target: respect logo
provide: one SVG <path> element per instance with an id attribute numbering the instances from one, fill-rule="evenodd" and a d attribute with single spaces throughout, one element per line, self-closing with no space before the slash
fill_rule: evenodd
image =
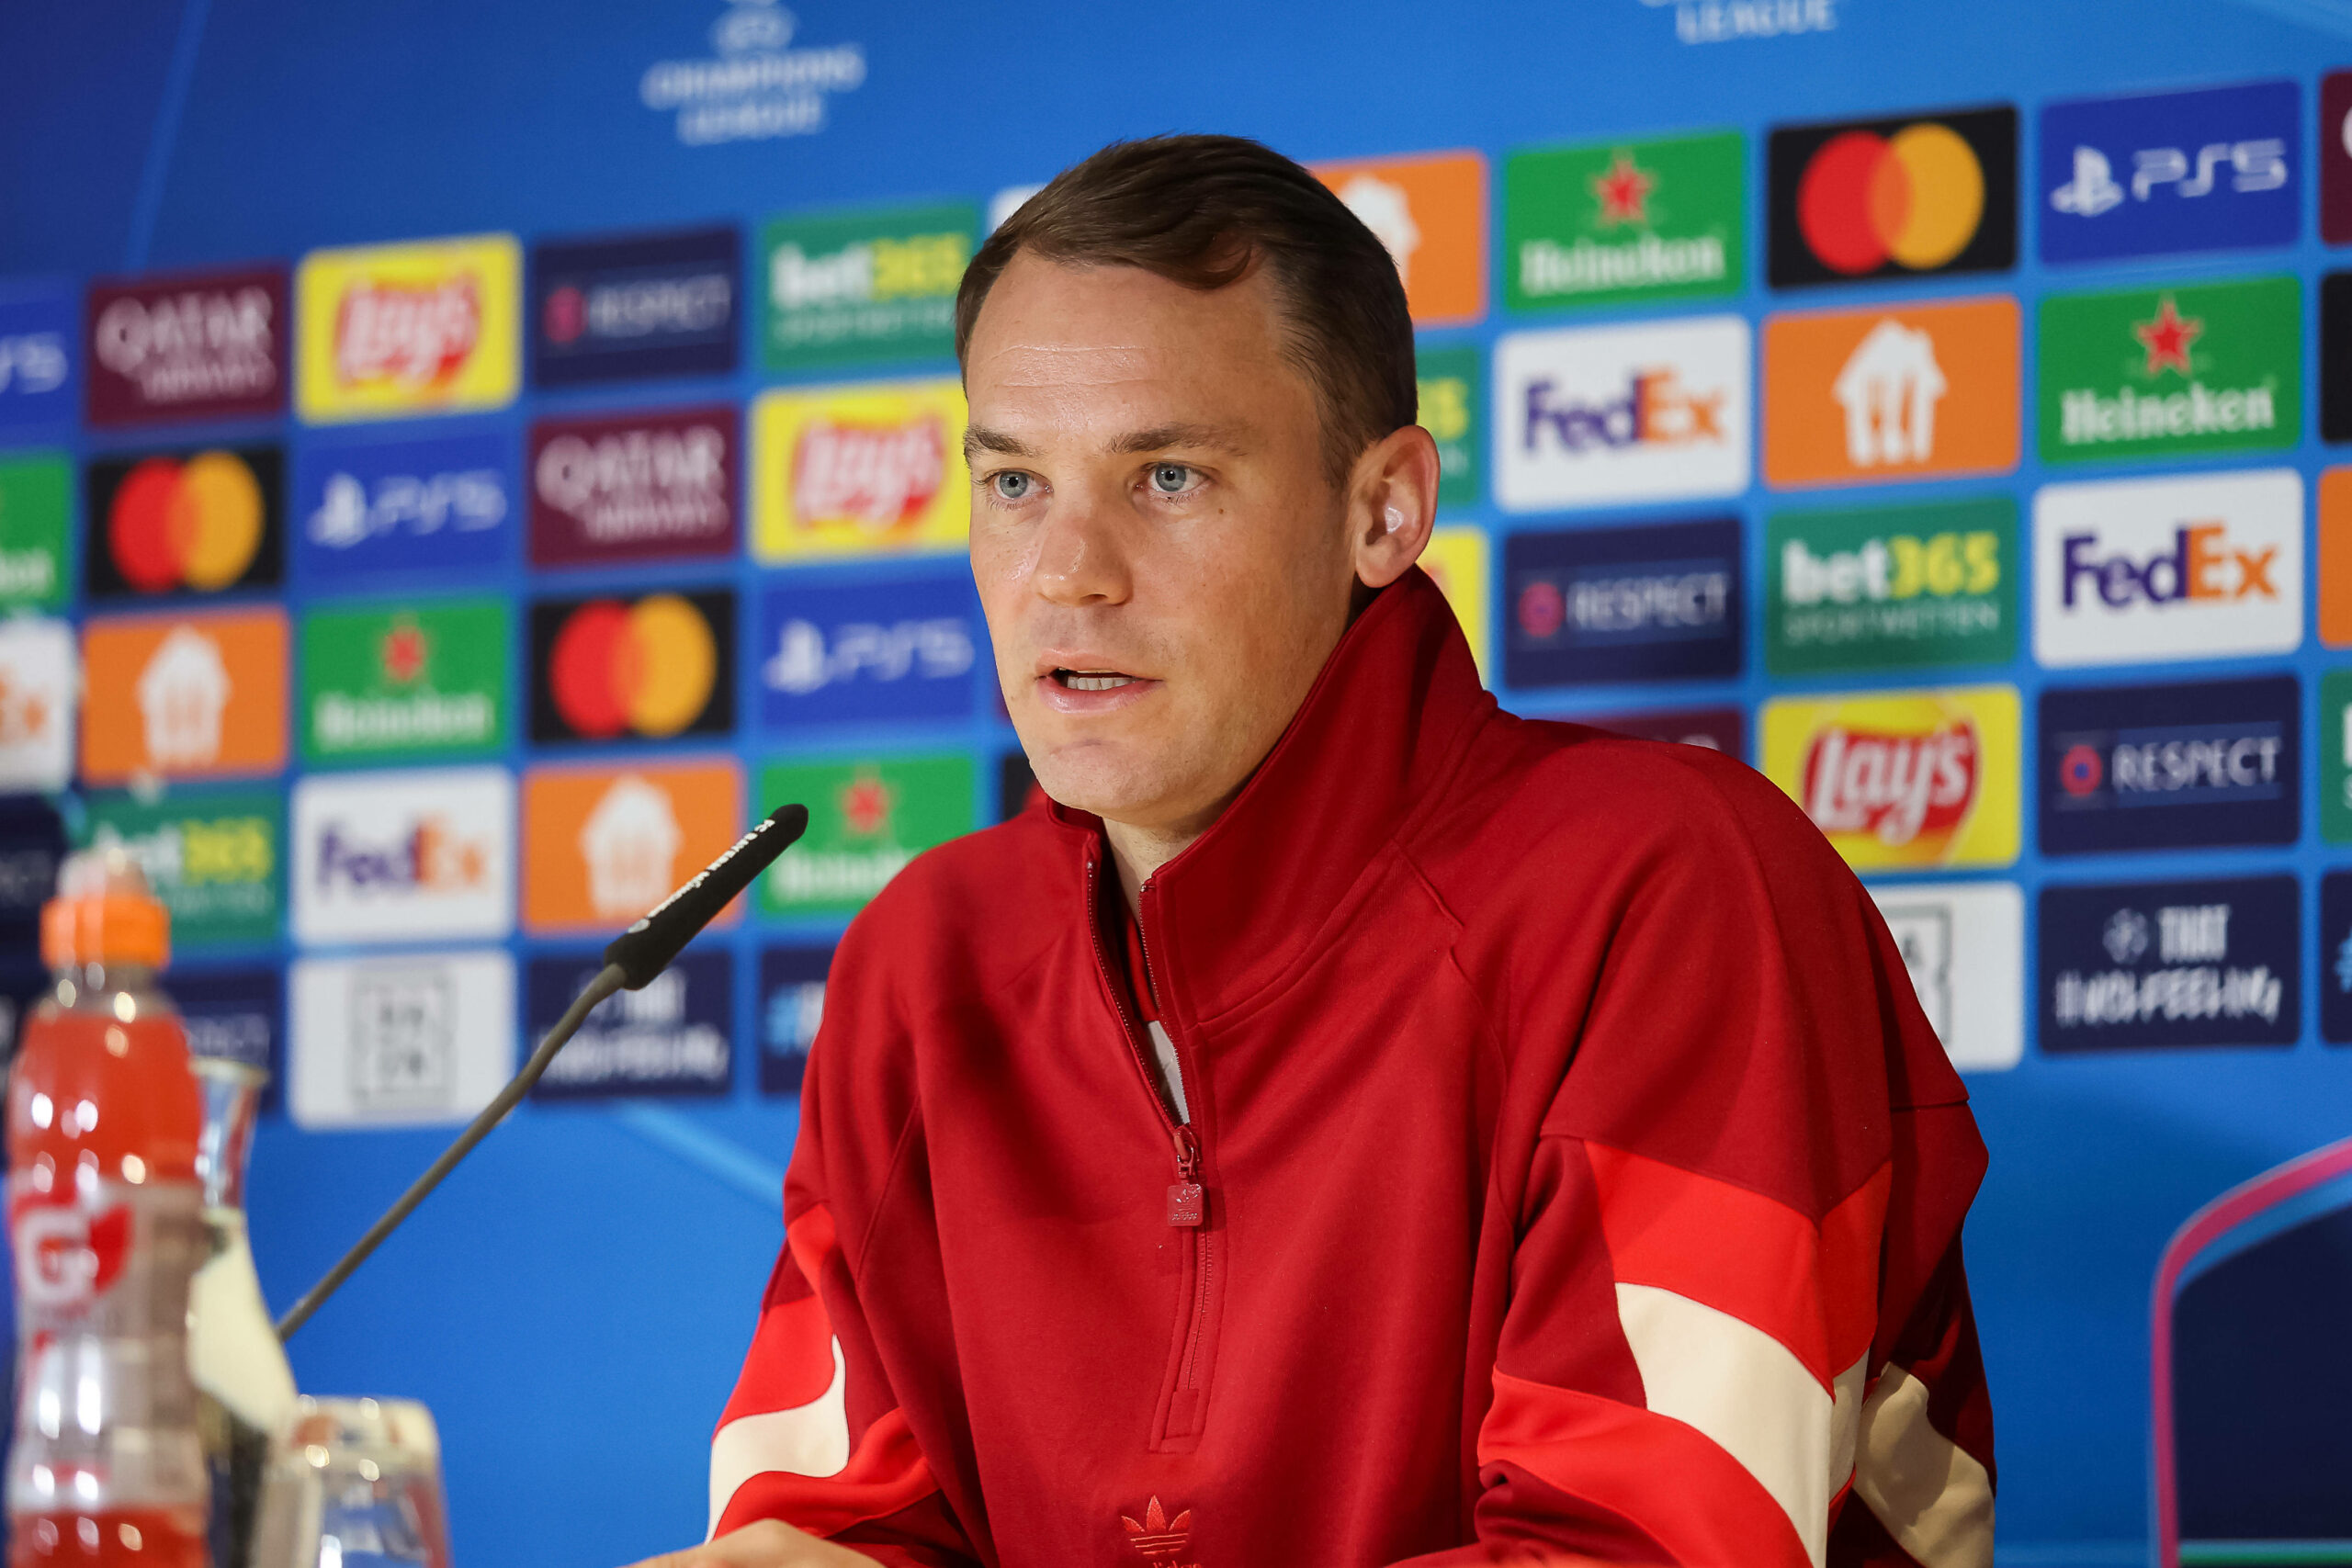
<path id="1" fill-rule="evenodd" d="M 1761 770 L 1793 798 L 1857 871 L 1898 866 L 1995 866 L 2013 863 L 2019 849 L 2020 710 L 2015 687 L 1988 685 L 1772 700 L 1764 706 L 1761 726 Z"/>
<path id="2" fill-rule="evenodd" d="M 523 925 L 533 934 L 608 931 L 646 912 L 728 848 L 741 830 L 743 793 L 740 773 L 732 760 L 673 761 L 625 768 L 538 768 L 525 775 Z M 740 902 L 723 911 L 717 924 L 740 919 Z"/>
<path id="3" fill-rule="evenodd" d="M 1745 279 L 1745 139 L 1736 131 L 1713 135 L 1522 151 L 1510 155 L 1504 173 L 1507 299 L 1515 310 L 1736 293 Z"/>
<path id="4" fill-rule="evenodd" d="M 1738 316 L 1718 316 L 1652 323 L 1508 334 L 1497 345 L 1495 379 L 1498 423 L 1495 470 L 1498 500 L 1507 510 L 1524 511 L 1617 502 L 1737 494 L 1749 477 L 1749 328 Z"/>
<path id="5" fill-rule="evenodd" d="M 2285 447 L 2295 445 L 2301 423 L 2299 280 L 2282 276 L 2222 284 L 2048 298 L 2039 306 L 2039 450 L 2045 462 Z"/>
<path id="6" fill-rule="evenodd" d="M 2018 459 L 2019 323 L 2016 300 L 2000 297 L 1907 305 L 1894 309 L 1776 315 L 1764 327 L 1765 477 L 1773 487 L 1894 481 L 1954 475 L 2007 473 Z"/>
<path id="7" fill-rule="evenodd" d="M 2017 245 L 2017 115 L 2014 107 L 2001 107 L 1775 129 L 1769 142 L 1768 274 L 1774 288 L 1882 277 L 1998 271 L 2014 265 Z"/>
<path id="8" fill-rule="evenodd" d="M 1486 305 L 1487 168 L 1484 157 L 1474 151 L 1316 164 L 1311 169 L 1380 241 L 1395 261 L 1414 322 L 1423 326 L 1467 324 L 1484 315 Z"/>
<path id="9" fill-rule="evenodd" d="M 741 241 L 732 225 L 673 233 L 546 242 L 535 246 L 532 257 L 532 381 L 537 387 L 574 386 L 633 377 L 730 374 L 737 367 L 740 311 Z"/>
<path id="10" fill-rule="evenodd" d="M 752 498 L 755 555 L 765 561 L 918 549 L 961 549 L 969 535 L 970 486 L 961 450 L 967 415 L 961 388 L 952 380 L 811 391 L 776 390 L 763 394 L 753 407 Z"/>
<path id="11" fill-rule="evenodd" d="M 2044 486 L 2034 498 L 2037 572 L 2034 648 L 2039 661 L 2052 666 L 2165 660 L 2292 651 L 2302 638 L 2302 484 L 2293 470 L 2272 470 Z"/>
<path id="12" fill-rule="evenodd" d="M 513 400 L 519 382 L 520 247 L 512 236 L 498 234 L 394 245 L 310 252 L 296 275 L 300 326 L 296 407 L 311 423 L 502 407 Z"/>
<path id="13" fill-rule="evenodd" d="M 658 592 L 629 600 L 606 598 L 541 601 L 531 607 L 532 654 L 531 737 L 537 743 L 721 734 L 734 728 L 734 597 L 728 592 Z"/>
<path id="14" fill-rule="evenodd" d="M 210 592 L 276 585 L 283 578 L 282 456 L 275 447 L 250 447 L 99 459 L 86 469 L 86 513 L 103 527 L 103 547 L 88 549 L 85 563 L 87 592 L 95 599 L 148 596 L 175 592 Z"/>
<path id="15" fill-rule="evenodd" d="M 1775 675 L 1966 663 L 2006 663 L 2017 646 L 2017 507 L 2006 498 L 1917 506 L 1778 514 L 1769 522 L 1767 547 L 1766 667 Z"/>
<path id="16" fill-rule="evenodd" d="M 961 277 L 973 252 L 980 217 L 976 205 L 965 203 L 776 219 L 762 229 L 763 306 L 760 333 L 765 368 L 780 370 L 950 355 L 954 346 L 953 305 Z"/>
<path id="17" fill-rule="evenodd" d="M 1515 533 L 1505 539 L 1507 624 L 1504 640 L 1505 679 L 1513 687 L 1730 676 L 1741 663 L 1741 542 L 1737 518 L 1697 522 Z"/>
<path id="18" fill-rule="evenodd" d="M 282 611 L 272 608 L 164 616 L 92 620 L 82 627 L 82 661 L 86 689 L 113 696 L 85 711 L 81 735 L 81 775 L 89 785 L 129 784 L 144 778 L 277 773 L 286 760 L 287 623 Z"/>
<path id="19" fill-rule="evenodd" d="M 2041 696 L 2040 846 L 2045 854 L 2189 848 L 2208 845 L 2292 843 L 2300 829 L 2300 689 L 2292 675 L 2178 685 L 2045 690 Z"/>

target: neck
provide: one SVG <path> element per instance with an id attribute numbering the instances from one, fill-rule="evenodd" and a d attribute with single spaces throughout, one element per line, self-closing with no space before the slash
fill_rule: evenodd
<path id="1" fill-rule="evenodd" d="M 1104 830 L 1124 897 L 1131 911 L 1139 917 L 1141 886 L 1161 867 L 1202 836 L 1222 809 L 1224 802 L 1197 820 L 1172 827 L 1146 827 L 1103 818 Z"/>

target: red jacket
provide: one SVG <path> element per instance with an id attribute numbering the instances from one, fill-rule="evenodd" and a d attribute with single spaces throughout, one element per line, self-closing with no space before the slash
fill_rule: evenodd
<path id="1" fill-rule="evenodd" d="M 1199 1568 L 1489 1562 L 1532 1547 L 1623 1562 L 1802 1568 L 1856 1563 L 1989 1564 L 1992 1430 L 1959 1247 L 1984 1157 L 1969 1110 L 1869 897 L 1797 808 L 1758 774 L 1717 754 L 1498 712 L 1438 590 L 1417 570 L 1360 615 L 1273 753 L 1215 826 L 1145 886 L 1141 934 L 1193 1121 L 1170 1120 L 1127 1008 L 1100 822 L 1056 807 L 945 845 L 917 859 L 852 923 L 836 953 L 785 1198 L 787 1231 L 752 1351 L 713 1445 L 713 1529 L 776 1517 L 894 1563 Z"/>

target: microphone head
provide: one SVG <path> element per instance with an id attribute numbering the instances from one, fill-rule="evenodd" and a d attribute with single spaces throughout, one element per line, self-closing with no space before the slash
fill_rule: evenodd
<path id="1" fill-rule="evenodd" d="M 626 989 L 639 989 L 662 972 L 693 937 L 807 829 L 809 815 L 805 806 L 787 803 L 754 827 L 707 866 L 615 939 L 602 954 L 606 964 L 621 969 Z"/>

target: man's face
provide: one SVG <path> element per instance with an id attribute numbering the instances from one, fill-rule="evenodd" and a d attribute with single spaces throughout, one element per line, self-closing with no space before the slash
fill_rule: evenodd
<path id="1" fill-rule="evenodd" d="M 970 553 L 1010 715 L 1041 784 L 1056 800 L 1148 831 L 1197 831 L 1232 797 L 1280 736 L 1345 629 L 1354 578 L 1341 493 L 1324 476 L 1319 409 L 1311 385 L 1283 358 L 1283 322 L 1263 270 L 1220 290 L 1198 292 L 1132 266 L 1068 267 L 1023 253 L 1000 276 L 976 321 L 967 354 L 973 509 Z"/>

